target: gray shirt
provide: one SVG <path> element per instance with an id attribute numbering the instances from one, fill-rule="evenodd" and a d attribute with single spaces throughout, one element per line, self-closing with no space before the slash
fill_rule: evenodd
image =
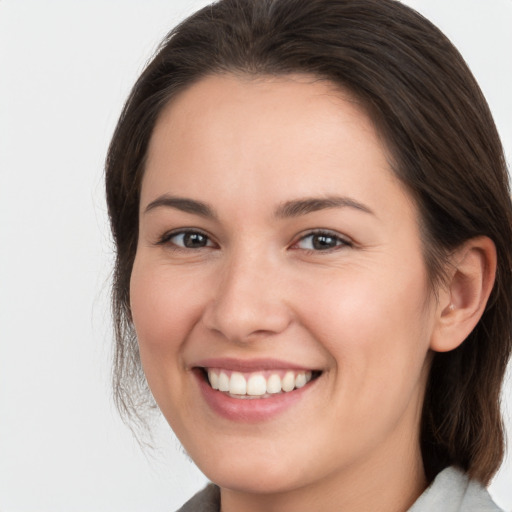
<path id="1" fill-rule="evenodd" d="M 409 510 L 408 512 L 426 512 L 430 511 L 449 512 L 504 512 L 495 505 L 486 489 L 477 481 L 471 480 L 461 471 L 453 467 L 449 467 L 439 473 L 433 482 L 417 500 Z"/>
<path id="2" fill-rule="evenodd" d="M 495 505 L 486 489 L 480 483 L 471 480 L 461 471 L 452 466 L 440 472 L 432 483 L 407 512 L 504 512 Z M 220 512 L 220 492 L 217 486 L 211 484 L 197 494 L 176 512 Z"/>

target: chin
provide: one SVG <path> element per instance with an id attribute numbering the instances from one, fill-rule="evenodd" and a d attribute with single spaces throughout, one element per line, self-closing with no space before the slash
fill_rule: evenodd
<path id="1" fill-rule="evenodd" d="M 210 474 L 205 472 L 205 474 L 209 479 L 220 487 L 225 489 L 252 494 L 271 494 L 284 493 L 292 490 L 305 484 L 305 482 L 301 482 L 292 475 L 288 474 L 290 470 L 284 469 L 275 471 L 266 471 L 261 466 L 251 467 L 246 466 L 242 468 L 230 466 L 225 468 L 213 468 Z"/>
<path id="2" fill-rule="evenodd" d="M 226 455 L 220 458 L 212 457 L 207 459 L 203 456 L 193 459 L 205 476 L 219 487 L 245 493 L 264 494 L 270 494 L 286 492 L 305 484 L 303 471 L 306 464 L 291 464 L 284 458 L 277 459 L 264 453 L 254 454 L 246 451 L 235 455 Z"/>

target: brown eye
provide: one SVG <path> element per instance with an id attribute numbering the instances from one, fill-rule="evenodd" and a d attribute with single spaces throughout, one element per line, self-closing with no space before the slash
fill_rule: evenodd
<path id="1" fill-rule="evenodd" d="M 200 232 L 194 231 L 182 231 L 184 232 L 175 233 L 165 237 L 165 243 L 170 243 L 181 248 L 190 249 L 198 249 L 213 246 L 213 244 L 209 238 L 204 234 Z"/>
<path id="2" fill-rule="evenodd" d="M 311 233 L 301 238 L 296 245 L 296 248 L 313 251 L 326 251 L 342 246 L 350 246 L 350 243 L 339 236 L 328 232 L 320 232 L 316 233 Z"/>

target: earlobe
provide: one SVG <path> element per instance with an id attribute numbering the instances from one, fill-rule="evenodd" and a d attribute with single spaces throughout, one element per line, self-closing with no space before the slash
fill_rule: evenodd
<path id="1" fill-rule="evenodd" d="M 484 311 L 494 284 L 496 269 L 496 247 L 490 238 L 481 236 L 471 239 L 464 243 L 453 255 L 449 272 L 449 279 L 440 295 L 436 313 L 437 317 L 430 344 L 431 349 L 438 352 L 445 352 L 457 348 L 467 337 L 478 323 Z"/>

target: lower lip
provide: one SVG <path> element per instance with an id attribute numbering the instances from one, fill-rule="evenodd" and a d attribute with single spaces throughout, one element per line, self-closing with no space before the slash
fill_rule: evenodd
<path id="1" fill-rule="evenodd" d="M 284 412 L 298 402 L 317 380 L 310 381 L 306 386 L 289 392 L 276 394 L 266 398 L 239 399 L 231 397 L 225 393 L 213 389 L 206 380 L 202 372 L 198 371 L 194 373 L 199 383 L 199 386 L 205 400 L 212 410 L 219 415 L 231 421 L 247 423 L 255 423 L 273 419 Z"/>

